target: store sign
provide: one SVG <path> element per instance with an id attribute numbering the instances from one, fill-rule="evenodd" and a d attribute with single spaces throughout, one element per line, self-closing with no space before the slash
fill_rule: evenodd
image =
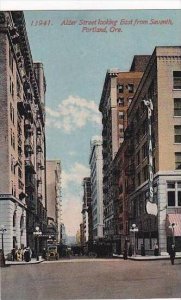
<path id="1" fill-rule="evenodd" d="M 151 99 L 147 100 L 143 100 L 144 104 L 147 106 L 148 114 L 148 158 L 149 164 L 148 163 L 148 168 L 149 192 L 149 200 L 147 201 L 146 208 L 148 214 L 157 215 L 157 205 L 158 204 L 154 203 L 154 197 L 153 199 L 154 194 L 153 185 L 153 159 L 152 148 L 153 150 L 152 143 L 152 131 L 151 118 L 153 110 L 153 104 Z"/>

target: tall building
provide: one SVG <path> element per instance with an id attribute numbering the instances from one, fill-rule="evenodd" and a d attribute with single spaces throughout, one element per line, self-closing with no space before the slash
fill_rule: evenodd
<path id="1" fill-rule="evenodd" d="M 80 230 L 77 230 L 76 235 L 76 245 L 80 246 L 81 245 L 80 240 Z"/>
<path id="2" fill-rule="evenodd" d="M 98 240 L 99 238 L 103 238 L 103 181 L 102 170 L 103 166 L 102 149 L 102 139 L 103 138 L 99 137 L 91 140 L 91 150 L 89 163 L 91 172 L 90 171 L 91 185 L 91 193 L 92 201 L 91 199 L 92 212 L 92 216 L 93 236 L 93 240 Z"/>
<path id="3" fill-rule="evenodd" d="M 84 230 L 83 223 L 81 223 L 80 226 L 80 244 L 82 248 L 84 245 Z"/>
<path id="4" fill-rule="evenodd" d="M 88 242 L 88 241 L 92 239 L 92 227 L 91 229 L 92 222 L 92 218 L 91 199 L 91 184 L 90 177 L 85 177 L 83 180 L 82 184 L 83 188 L 83 202 L 82 206 L 83 230 L 83 245 L 85 248 Z"/>
<path id="5" fill-rule="evenodd" d="M 127 111 L 128 107 L 132 101 L 133 96 L 137 88 L 143 74 L 142 70 L 148 61 L 148 56 L 141 56 L 142 63 L 138 63 L 139 60 L 137 55 L 130 71 L 126 72 L 122 72 L 117 69 L 108 70 L 106 76 L 103 88 L 99 109 L 102 114 L 102 120 L 103 128 L 102 132 L 103 140 L 103 192 L 104 214 L 104 237 L 112 241 L 115 234 L 114 207 L 114 200 L 113 196 L 114 192 L 113 171 L 112 163 L 120 146 L 124 139 L 124 131 L 127 125 Z"/>
<path id="6" fill-rule="evenodd" d="M 56 160 L 47 160 L 46 164 L 47 168 L 47 215 L 48 225 L 47 230 L 48 228 L 48 234 L 52 235 L 53 238 L 58 242 L 60 242 L 61 238 L 62 213 L 61 192 L 61 162 Z"/>
<path id="7" fill-rule="evenodd" d="M 0 59 L 0 118 L 1 122 L 0 127 L 0 179 L 0 225 L 4 225 L 7 231 L 4 237 L 4 246 L 5 254 L 9 253 L 13 247 L 20 247 L 28 245 L 35 250 L 35 238 L 33 233 L 38 225 L 42 232 L 46 231 L 46 200 L 45 177 L 45 114 L 44 110 L 46 85 L 42 63 L 33 63 L 31 52 L 26 30 L 26 26 L 23 12 L 15 11 L 13 12 L 0 12 L 0 42 L 1 46 Z M 39 245 L 43 244 L 43 238 Z"/>
<path id="8" fill-rule="evenodd" d="M 128 110 L 128 122 L 127 133 L 129 136 L 126 147 L 132 147 L 132 151 L 127 159 L 128 180 L 127 185 L 133 187 L 128 194 L 130 221 L 130 226 L 134 223 L 138 228 L 136 248 L 137 246 L 139 250 L 142 242 L 147 251 L 152 251 L 156 241 L 159 245 L 159 250 L 161 254 L 166 252 L 170 243 L 176 243 L 177 250 L 181 250 L 181 47 L 166 47 L 156 47 L 151 57 L 135 94 L 132 102 Z M 156 203 L 158 207 L 158 212 L 156 216 L 150 211 L 150 202 Z"/>
<path id="9" fill-rule="evenodd" d="M 64 224 L 62 222 L 60 228 L 61 228 L 60 231 L 61 232 L 60 239 L 60 243 L 64 245 L 66 245 L 67 241 L 66 234 L 66 229 Z"/>

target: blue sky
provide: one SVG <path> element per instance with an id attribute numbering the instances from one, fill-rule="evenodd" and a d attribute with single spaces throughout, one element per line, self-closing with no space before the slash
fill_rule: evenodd
<path id="1" fill-rule="evenodd" d="M 25 17 L 30 45 L 34 61 L 41 61 L 44 65 L 47 86 L 46 101 L 46 114 L 47 124 L 46 128 L 47 140 L 47 159 L 62 159 L 62 186 L 63 220 L 69 235 L 74 235 L 79 228 L 81 220 L 82 189 L 81 184 L 83 177 L 89 175 L 89 164 L 90 140 L 93 136 L 101 134 L 101 118 L 98 108 L 107 68 L 118 68 L 122 71 L 129 70 L 134 54 L 151 54 L 155 46 L 174 45 L 180 45 L 181 29 L 181 10 L 120 10 L 102 11 L 25 11 Z M 82 32 L 83 26 L 78 25 L 80 20 L 93 21 L 97 24 L 99 19 L 103 21 L 117 21 L 116 28 L 121 28 L 122 32 L 110 32 L 110 26 L 107 25 L 107 32 Z M 118 25 L 122 19 L 131 21 L 136 19 L 150 23 L 150 19 L 159 20 L 172 19 L 173 25 Z M 76 25 L 59 25 L 66 19 L 77 21 Z M 50 26 L 34 25 L 40 20 L 52 22 Z M 89 24 L 88 29 L 94 27 Z"/>

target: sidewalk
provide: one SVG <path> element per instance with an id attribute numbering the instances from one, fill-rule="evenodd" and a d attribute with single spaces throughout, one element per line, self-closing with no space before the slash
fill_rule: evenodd
<path id="1" fill-rule="evenodd" d="M 170 258 L 169 254 L 164 254 L 166 255 L 155 256 L 147 255 L 143 256 L 139 255 L 129 257 L 128 255 L 128 258 L 130 260 L 145 261 L 163 260 L 169 260 Z M 181 252 L 177 253 L 176 254 L 175 260 L 176 259 L 181 259 Z M 119 255 L 113 254 L 113 258 L 122 258 L 123 260 L 123 255 Z"/>
<path id="2" fill-rule="evenodd" d="M 44 261 L 45 260 L 40 257 L 42 256 L 40 256 L 38 261 L 37 262 L 36 258 L 32 258 L 31 261 L 28 262 L 24 261 L 8 261 L 6 260 L 5 264 L 6 266 L 15 265 L 27 265 L 34 264 L 38 264 Z"/>

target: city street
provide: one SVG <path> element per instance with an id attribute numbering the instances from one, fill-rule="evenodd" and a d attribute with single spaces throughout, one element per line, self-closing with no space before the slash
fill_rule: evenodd
<path id="1" fill-rule="evenodd" d="M 174 266 L 171 265 L 169 260 L 157 261 L 137 261 L 109 259 L 76 259 L 72 260 L 65 260 L 45 262 L 39 264 L 29 265 L 13 266 L 2 268 L 1 275 L 1 284 L 2 300 L 8 300 L 12 299 L 23 300 L 31 300 L 29 299 L 44 300 L 71 299 L 108 299 L 131 298 L 180 298 L 181 294 L 181 287 L 180 283 L 181 273 L 181 260 L 177 259 Z"/>

